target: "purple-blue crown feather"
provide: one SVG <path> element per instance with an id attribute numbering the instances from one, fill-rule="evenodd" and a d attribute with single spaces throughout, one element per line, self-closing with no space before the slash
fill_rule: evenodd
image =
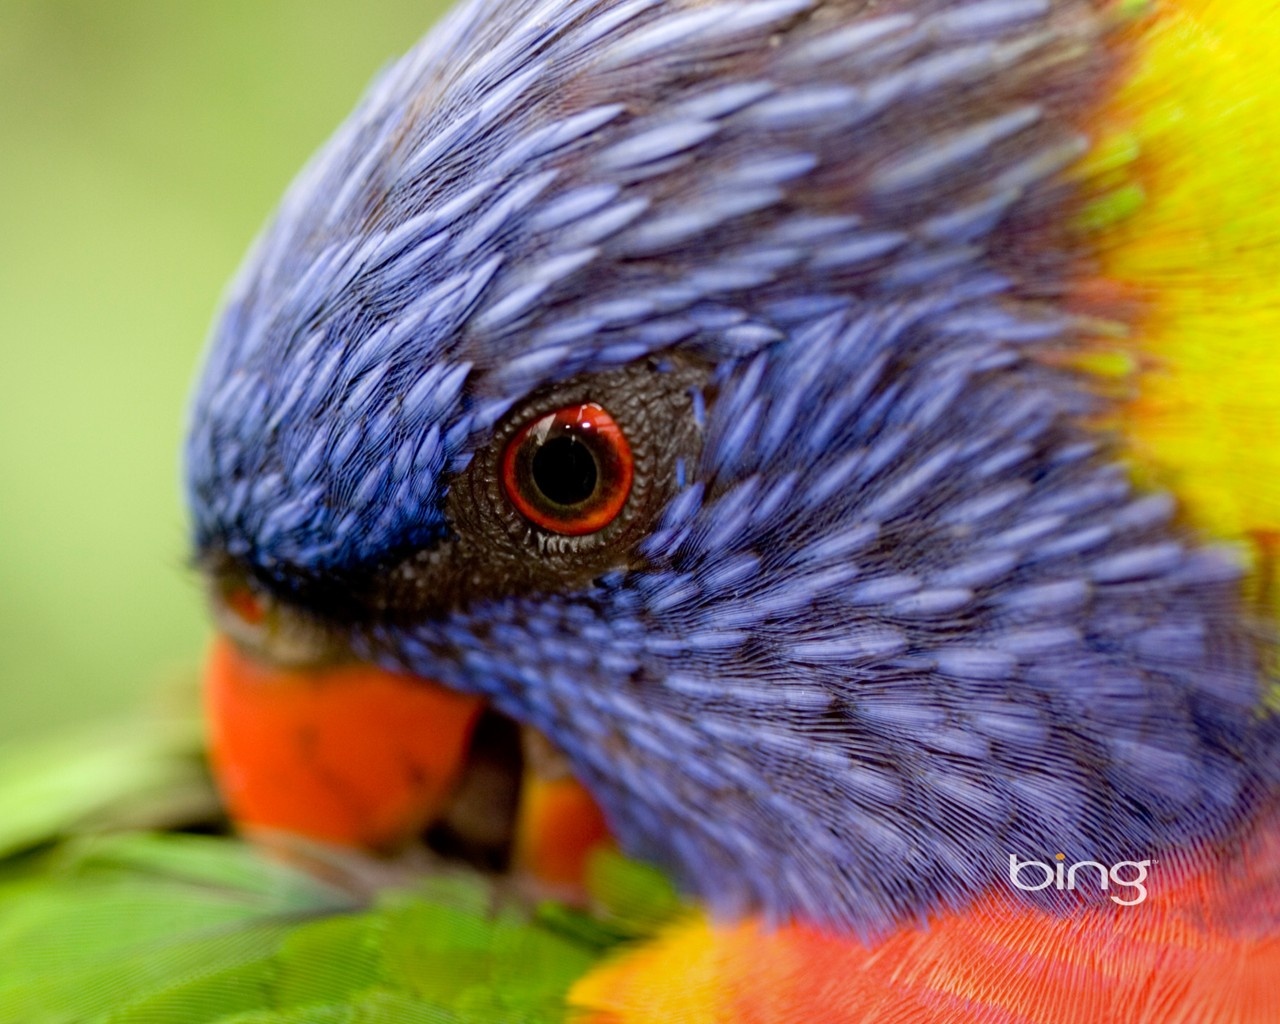
<path id="1" fill-rule="evenodd" d="M 229 294 L 194 402 L 187 480 L 198 548 L 219 548 L 260 572 L 335 573 L 434 543 L 450 529 L 443 508 L 450 482 L 520 400 L 546 384 L 672 351 L 712 365 L 708 389 L 694 398 L 704 447 L 631 565 L 576 591 L 478 599 L 416 626 L 369 624 L 350 638 L 365 655 L 475 693 L 555 739 L 598 798 L 626 848 L 664 863 L 719 911 L 802 916 L 872 934 L 991 884 L 1012 852 L 1118 860 L 1219 836 L 1246 808 L 1259 783 L 1260 644 L 1239 603 L 1239 566 L 1186 532 L 1169 497 L 1135 490 L 1112 445 L 1080 424 L 1106 403 L 1085 381 L 1036 359 L 1037 347 L 1070 344 L 1085 330 L 1059 307 L 1071 253 L 1046 223 L 1069 202 L 1062 173 L 1087 147 L 1070 118 L 1106 77 L 1105 21 L 1081 0 L 659 2 L 655 0 L 482 0 L 465 4 L 389 71 L 292 187 Z"/>

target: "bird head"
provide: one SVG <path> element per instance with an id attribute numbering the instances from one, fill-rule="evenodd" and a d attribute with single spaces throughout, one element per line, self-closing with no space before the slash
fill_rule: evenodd
<path id="1" fill-rule="evenodd" d="M 337 673 L 376 733 L 366 759 L 412 733 L 455 759 L 485 707 L 548 738 L 596 800 L 622 848 L 663 865 L 718 913 L 806 919 L 872 934 L 993 886 L 1012 852 L 1114 861 L 1211 840 L 1233 822 L 1254 787 L 1251 732 L 1261 689 L 1258 646 L 1239 595 L 1240 565 L 1189 530 L 1169 495 L 1133 484 L 1121 445 L 1095 426 L 1112 396 L 1060 356 L 1084 348 L 1097 321 L 1080 304 L 1091 252 L 1075 221 L 1088 189 L 1070 171 L 1088 146 L 1084 124 L 1123 52 L 1108 41 L 1116 22 L 1091 3 L 656 2 L 652 0 L 473 0 L 385 73 L 292 187 L 229 292 L 194 399 L 185 463 L 196 553 L 211 581 L 217 618 L 234 642 L 220 657 L 285 673 Z M 424 703 L 412 713 L 381 702 L 373 676 L 391 671 Z"/>

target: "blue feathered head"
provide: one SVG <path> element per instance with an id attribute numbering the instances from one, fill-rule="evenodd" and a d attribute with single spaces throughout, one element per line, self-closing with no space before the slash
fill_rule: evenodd
<path id="1" fill-rule="evenodd" d="M 1187 533 L 1169 496 L 1135 490 L 1114 443 L 1090 426 L 1108 399 L 1049 355 L 1080 344 L 1086 332 L 1065 299 L 1081 254 L 1069 228 L 1077 194 L 1064 173 L 1086 147 L 1077 124 L 1109 73 L 1104 18 L 1076 0 L 866 3 L 836 0 L 474 0 L 386 72 L 294 185 L 231 290 L 195 398 L 186 462 L 196 550 L 214 577 L 245 579 L 332 646 L 472 693 L 551 738 L 602 805 L 624 848 L 663 863 L 721 913 L 755 909 L 871 931 L 967 897 L 1005 870 L 1008 853 L 1134 860 L 1221 832 L 1249 798 L 1260 659 L 1238 597 L 1238 567 Z M 555 419 L 587 408 L 625 440 L 611 448 Z"/>

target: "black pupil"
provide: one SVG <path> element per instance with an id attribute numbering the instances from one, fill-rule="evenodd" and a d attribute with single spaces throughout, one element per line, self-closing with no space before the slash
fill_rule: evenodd
<path id="1" fill-rule="evenodd" d="M 585 501 L 595 492 L 598 476 L 596 461 L 587 445 L 574 436 L 559 436 L 546 441 L 533 456 L 531 470 L 534 484 L 548 501 L 563 506 L 573 506 Z"/>

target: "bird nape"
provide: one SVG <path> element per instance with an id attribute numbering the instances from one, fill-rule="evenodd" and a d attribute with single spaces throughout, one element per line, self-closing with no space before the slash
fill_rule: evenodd
<path id="1" fill-rule="evenodd" d="M 387 852 L 426 836 L 437 851 L 575 893 L 591 851 L 606 842 L 664 869 L 711 917 L 578 991 L 581 1003 L 623 1020 L 676 1019 L 686 986 L 660 981 L 694 962 L 724 983 L 697 990 L 706 1019 L 797 1019 L 840 976 L 847 1019 L 1047 1020 L 1134 1021 L 1179 1005 L 1189 1019 L 1280 1020 L 1263 981 L 1280 961 L 1274 564 L 1280 535 L 1280 311 L 1272 58 L 1280 22 L 1266 0 L 1166 0 L 1151 7 L 1100 0 L 517 0 L 470 0 L 385 73 L 291 188 L 230 290 L 195 393 L 185 460 L 194 545 L 222 632 L 210 672 L 216 768 L 241 824 Z M 742 1012 L 743 991 L 756 991 L 773 1016 Z M 1153 954 L 1175 934 L 1188 962 Z"/>

